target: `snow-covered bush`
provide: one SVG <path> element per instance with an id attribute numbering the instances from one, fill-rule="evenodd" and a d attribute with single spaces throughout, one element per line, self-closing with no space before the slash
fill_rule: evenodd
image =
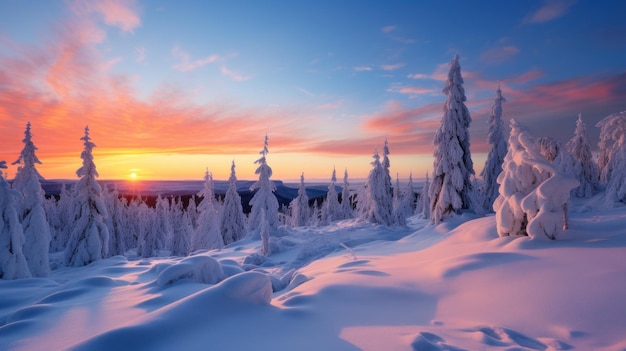
<path id="1" fill-rule="evenodd" d="M 563 229 L 564 225 L 563 220 L 570 191 L 578 185 L 578 181 L 558 171 L 540 152 L 537 144 L 527 129 L 512 119 L 507 153 L 504 160 L 503 169 L 497 180 L 500 185 L 498 198 L 494 202 L 497 231 L 500 236 L 528 235 L 535 238 L 546 238 L 555 239 Z"/>

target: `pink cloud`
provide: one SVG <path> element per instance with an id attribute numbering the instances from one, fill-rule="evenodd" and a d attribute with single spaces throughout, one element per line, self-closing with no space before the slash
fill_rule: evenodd
<path id="1" fill-rule="evenodd" d="M 563 16 L 567 11 L 575 2 L 574 0 L 546 0 L 543 6 L 533 13 L 526 17 L 525 22 L 534 23 L 543 23 L 548 22 L 555 19 Z"/>
<path id="2" fill-rule="evenodd" d="M 506 61 L 510 59 L 519 53 L 519 49 L 516 46 L 510 45 L 507 46 L 497 47 L 489 49 L 484 52 L 480 55 L 481 60 L 490 63 L 501 63 Z"/>
<path id="3" fill-rule="evenodd" d="M 135 0 L 70 0 L 68 2 L 71 10 L 76 14 L 80 16 L 85 16 L 92 13 L 95 13 L 101 16 L 107 25 L 121 28 L 124 31 L 131 32 L 142 24 L 138 14 L 137 5 Z"/>
<path id="4" fill-rule="evenodd" d="M 221 73 L 226 76 L 236 81 L 243 81 L 248 80 L 252 78 L 252 76 L 248 75 L 244 75 L 240 73 L 233 71 L 229 69 L 224 66 L 223 65 L 220 69 Z"/>

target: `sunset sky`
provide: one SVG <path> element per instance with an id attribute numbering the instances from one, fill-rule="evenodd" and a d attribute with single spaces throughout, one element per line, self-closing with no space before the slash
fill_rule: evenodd
<path id="1" fill-rule="evenodd" d="M 504 116 L 528 125 L 536 136 L 553 136 L 564 142 L 572 136 L 578 112 L 587 123 L 593 145 L 597 144 L 596 122 L 611 113 L 626 110 L 626 1 L 387 1 L 349 0 L 333 1 L 226 1 L 102 0 L 48 1 L 0 0 L 0 160 L 14 162 L 23 146 L 21 141 L 27 120 L 32 123 L 33 140 L 43 163 L 37 167 L 44 177 L 74 179 L 81 164 L 82 132 L 88 123 L 95 145 L 94 158 L 102 179 L 127 179 L 135 172 L 138 179 L 201 179 L 207 166 L 216 179 L 227 179 L 232 159 L 236 160 L 239 179 L 254 179 L 254 164 L 266 133 L 270 136 L 268 162 L 274 171 L 274 179 L 297 179 L 302 171 L 307 179 L 328 179 L 335 165 L 340 175 L 346 167 L 353 178 L 366 178 L 374 148 L 381 149 L 386 137 L 389 141 L 392 172 L 405 179 L 411 171 L 419 179 L 432 165 L 432 138 L 440 120 L 445 97 L 441 92 L 451 59 L 458 52 L 472 121 L 471 132 L 472 151 L 477 173 L 481 170 L 487 150 L 486 124 L 499 80 L 505 97 Z M 10 179 L 16 174 L 14 165 L 7 171 Z"/>

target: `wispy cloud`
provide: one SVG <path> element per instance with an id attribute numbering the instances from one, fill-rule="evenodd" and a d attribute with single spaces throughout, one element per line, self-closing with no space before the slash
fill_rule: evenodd
<path id="1" fill-rule="evenodd" d="M 406 86 L 399 83 L 393 83 L 387 90 L 388 92 L 404 94 L 410 95 L 411 97 L 415 97 L 419 95 L 423 95 L 427 94 L 430 95 L 436 93 L 436 90 L 429 88 L 420 87 L 414 86 Z"/>
<path id="2" fill-rule="evenodd" d="M 68 2 L 72 11 L 80 16 L 88 15 L 94 13 L 102 17 L 104 23 L 110 26 L 118 27 L 124 31 L 131 32 L 141 25 L 137 3 L 135 0 L 69 0 Z"/>
<path id="3" fill-rule="evenodd" d="M 397 27 L 394 25 L 390 25 L 382 28 L 381 29 L 382 32 L 387 34 L 393 32 Z"/>
<path id="4" fill-rule="evenodd" d="M 245 81 L 250 79 L 253 77 L 250 75 L 244 75 L 238 72 L 231 70 L 224 66 L 220 67 L 220 72 L 224 75 L 236 81 Z"/>
<path id="5" fill-rule="evenodd" d="M 334 110 L 340 108 L 343 104 L 343 100 L 341 99 L 336 101 L 323 104 L 316 107 L 319 110 Z"/>
<path id="6" fill-rule="evenodd" d="M 353 68 L 353 70 L 359 72 L 367 71 L 371 71 L 374 69 L 370 66 L 357 66 Z"/>
<path id="7" fill-rule="evenodd" d="M 405 64 L 403 63 L 398 63 L 394 64 L 386 64 L 381 66 L 381 69 L 387 71 L 391 71 L 396 70 L 405 66 Z"/>
<path id="8" fill-rule="evenodd" d="M 490 63 L 502 63 L 510 59 L 519 53 L 520 49 L 513 45 L 504 46 L 496 47 L 488 49 L 481 54 L 480 57 L 482 61 Z"/>
<path id="9" fill-rule="evenodd" d="M 140 47 L 135 49 L 135 58 L 136 62 L 142 62 L 145 60 L 146 52 L 145 48 L 144 47 Z"/>
<path id="10" fill-rule="evenodd" d="M 530 23 L 545 23 L 563 16 L 575 2 L 575 0 L 546 0 L 541 8 L 531 14 L 525 18 L 525 22 Z"/>
<path id="11" fill-rule="evenodd" d="M 181 61 L 173 66 L 177 70 L 185 72 L 194 70 L 195 69 L 217 61 L 221 58 L 217 55 L 213 54 L 200 59 L 193 60 L 189 54 L 181 49 L 177 46 L 175 46 L 172 51 L 173 55 Z"/>

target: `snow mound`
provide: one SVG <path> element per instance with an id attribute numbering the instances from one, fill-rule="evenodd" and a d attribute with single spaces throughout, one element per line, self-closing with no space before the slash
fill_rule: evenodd
<path id="1" fill-rule="evenodd" d="M 224 279 L 225 275 L 223 268 L 218 261 L 208 256 L 192 256 L 166 268 L 161 272 L 160 272 L 156 281 L 158 287 L 165 287 L 183 279 L 189 279 L 195 282 L 206 284 L 215 284 Z"/>

